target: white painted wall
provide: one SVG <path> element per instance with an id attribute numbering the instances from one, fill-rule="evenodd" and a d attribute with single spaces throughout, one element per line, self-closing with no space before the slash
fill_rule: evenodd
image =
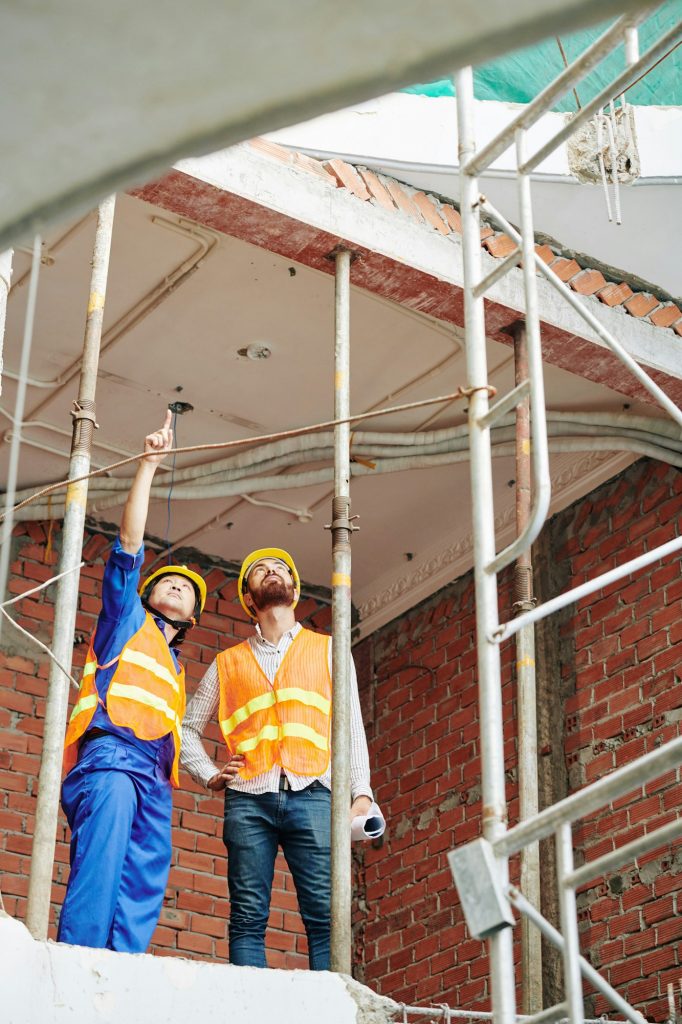
<path id="1" fill-rule="evenodd" d="M 454 97 L 434 97 L 405 93 L 393 93 L 271 133 L 267 137 L 286 146 L 333 151 L 371 158 L 377 161 L 401 161 L 420 164 L 434 164 L 444 169 L 458 166 L 456 101 Z M 643 177 L 682 176 L 682 110 L 677 107 L 635 107 L 635 116 Z M 516 116 L 524 105 L 498 101 L 474 101 L 477 142 L 479 147 L 488 142 Z M 532 152 L 551 138 L 565 123 L 565 114 L 549 112 L 528 132 L 528 151 Z M 561 146 L 536 169 L 537 174 L 569 175 L 565 146 Z M 513 146 L 491 164 L 494 170 L 513 170 L 515 166 Z"/>
<path id="2" fill-rule="evenodd" d="M 608 221 L 601 184 L 580 184 L 570 173 L 564 144 L 538 167 L 532 186 L 535 230 L 551 236 L 562 246 L 577 251 L 678 296 L 682 293 L 679 261 L 671 259 L 670 232 L 671 219 L 680 222 L 679 182 L 682 178 L 682 109 L 675 107 L 635 107 L 635 120 L 642 175 L 634 185 L 621 187 L 622 225 Z M 395 93 L 270 134 L 272 141 L 298 149 L 346 154 L 352 163 L 367 164 L 420 189 L 459 199 L 456 104 L 455 98 Z M 492 164 L 493 175 L 483 175 L 480 180 L 487 196 L 515 224 L 519 220 L 513 146 Z M 475 101 L 476 142 L 481 147 L 515 117 L 521 105 L 491 101 Z M 531 153 L 563 126 L 565 114 L 548 113 L 529 132 L 528 149 Z"/>
<path id="3" fill-rule="evenodd" d="M 303 1021 L 323 1021 L 327 1024 L 390 1024 L 397 1006 L 349 978 L 326 972 L 263 970 L 166 957 L 126 954 L 33 940 L 24 925 L 0 913 L 0 1018 L 4 1024 L 98 1024 L 102 1022 L 121 1024 L 146 1024 L 176 1021 L 185 1024 L 198 1024 L 247 1022 L 251 1024 L 299 1024 Z"/>

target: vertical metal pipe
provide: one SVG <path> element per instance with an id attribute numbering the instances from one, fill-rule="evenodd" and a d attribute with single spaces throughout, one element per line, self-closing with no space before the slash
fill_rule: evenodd
<path id="1" fill-rule="evenodd" d="M 12 267 L 13 249 L 8 249 L 0 254 L 0 395 L 2 391 L 3 349 L 7 304 L 10 287 Z"/>
<path id="2" fill-rule="evenodd" d="M 638 61 L 640 56 L 639 45 L 639 37 L 637 26 L 626 29 L 625 34 L 625 55 L 626 65 L 629 67 L 633 65 Z"/>
<path id="3" fill-rule="evenodd" d="M 584 1016 L 584 1008 L 580 962 L 580 955 L 576 900 L 574 889 L 565 883 L 565 879 L 573 869 L 572 829 L 570 822 L 564 822 L 556 832 L 557 871 L 558 876 L 562 935 L 564 939 L 564 968 L 566 992 L 566 1001 L 568 1005 L 570 1024 L 583 1024 Z"/>
<path id="4" fill-rule="evenodd" d="M 519 814 L 522 821 L 538 813 L 538 786 L 535 645 L 534 628 L 532 624 L 522 628 L 516 636 L 517 726 L 517 752 L 519 772 Z M 522 533 L 529 520 L 531 509 L 530 400 L 527 396 L 516 408 L 516 513 L 517 535 Z M 521 918 L 522 1012 L 529 1015 L 539 1012 L 543 1006 L 541 947 L 541 935 L 526 916 Z M 536 841 L 521 851 L 520 882 L 521 891 L 534 906 L 540 908 L 540 878 L 539 845 Z M 514 607 L 518 614 L 533 608 L 532 558 L 529 549 L 517 558 L 515 566 Z M 528 379 L 528 365 L 525 324 L 518 321 L 512 328 L 515 359 L 515 382 L 517 386 Z"/>
<path id="5" fill-rule="evenodd" d="M 503 728 L 499 647 L 487 640 L 498 624 L 497 576 L 485 570 L 495 557 L 494 511 L 490 430 L 479 423 L 488 411 L 487 359 L 483 299 L 474 297 L 473 290 L 481 278 L 479 194 L 477 179 L 461 172 L 460 188 L 463 248 L 465 331 L 468 386 L 471 390 L 468 414 L 470 438 L 470 460 L 474 562 L 481 741 L 483 828 L 485 838 L 492 842 L 506 831 L 507 810 L 505 792 Z M 495 1024 L 512 1024 L 515 1020 L 515 988 L 511 929 L 505 927 L 489 939 L 492 1005 Z M 459 164 L 462 169 L 475 154 L 473 122 L 473 70 L 469 67 L 459 71 L 456 76 Z M 502 888 L 508 880 L 508 863 L 506 857 L 498 860 Z"/>
<path id="6" fill-rule="evenodd" d="M 331 970 L 351 974 L 351 861 L 349 815 L 351 801 L 350 778 L 350 666 L 351 592 L 350 453 L 350 424 L 338 424 L 334 431 L 334 495 L 332 505 L 332 667 L 333 689 L 332 734 L 332 780 L 331 901 Z M 340 251 L 335 254 L 336 267 L 335 288 L 334 410 L 334 419 L 348 418 L 350 414 L 349 388 L 350 384 L 350 251 Z"/>
<path id="7" fill-rule="evenodd" d="M 47 937 L 63 748 L 64 730 L 68 701 L 69 680 L 52 662 L 49 679 L 42 754 L 28 897 L 27 926 L 37 940 Z M 90 468 L 90 448 L 95 425 L 95 395 L 104 306 L 113 224 L 115 197 L 111 196 L 100 203 L 92 262 L 91 286 L 87 311 L 78 398 L 75 404 L 69 475 L 71 479 L 87 474 Z M 80 572 L 74 571 L 63 577 L 58 584 L 52 645 L 53 653 L 67 669 L 71 669 Z M 78 564 L 81 555 L 88 485 L 84 482 L 69 485 L 66 493 L 61 552 L 58 571 L 65 572 Z"/>
<path id="8" fill-rule="evenodd" d="M 33 335 L 33 331 L 41 256 L 41 238 L 35 235 L 25 318 L 19 374 L 16 396 L 7 480 L 5 491 L 5 517 L 2 524 L 0 547 L 0 601 L 4 600 L 9 572 L 11 541 L 14 520 L 11 511 L 14 505 L 18 472 L 22 427 L 24 416 L 27 381 Z M 0 635 L 2 632 L 2 623 L 0 619 Z"/>

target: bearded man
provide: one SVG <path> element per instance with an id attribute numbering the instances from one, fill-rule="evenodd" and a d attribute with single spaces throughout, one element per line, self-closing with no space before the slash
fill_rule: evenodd
<path id="1" fill-rule="evenodd" d="M 237 592 L 244 610 L 255 623 L 255 635 L 219 654 L 207 671 L 187 709 L 183 725 L 182 764 L 194 779 L 213 791 L 226 790 L 223 838 L 228 852 L 228 883 L 230 895 L 229 950 L 231 964 L 266 967 L 265 938 L 277 850 L 281 847 L 294 881 L 308 940 L 310 969 L 329 970 L 330 944 L 330 828 L 331 779 L 330 754 L 332 687 L 331 680 L 331 638 L 302 627 L 293 614 L 300 594 L 300 580 L 292 557 L 280 548 L 265 548 L 251 552 L 242 563 Z M 362 721 L 355 670 L 351 660 L 351 817 L 367 813 L 372 802 L 367 745 Z M 200 736 L 216 712 L 227 749 L 227 762 L 219 769 L 207 755 Z"/>

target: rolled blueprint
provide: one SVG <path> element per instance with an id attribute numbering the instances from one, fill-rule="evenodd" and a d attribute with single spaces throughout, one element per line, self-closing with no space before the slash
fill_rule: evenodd
<path id="1" fill-rule="evenodd" d="M 351 839 L 355 841 L 358 840 L 369 840 L 378 838 L 384 833 L 386 825 L 385 820 L 377 804 L 373 803 L 366 815 L 359 815 L 353 818 L 351 822 Z"/>

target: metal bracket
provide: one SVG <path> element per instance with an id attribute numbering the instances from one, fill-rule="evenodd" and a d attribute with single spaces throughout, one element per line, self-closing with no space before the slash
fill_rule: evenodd
<path id="1" fill-rule="evenodd" d="M 515 920 L 503 888 L 499 868 L 491 844 L 486 840 L 481 838 L 448 853 L 448 861 L 459 895 L 462 908 L 468 928 L 474 938 L 483 939 L 506 927 L 514 926 Z"/>
<path id="2" fill-rule="evenodd" d="M 346 252 L 350 253 L 350 260 L 351 264 L 358 260 L 362 259 L 362 255 L 359 251 L 354 250 L 349 247 L 342 244 L 337 244 L 330 252 L 326 254 L 324 258 L 333 262 L 339 254 Z"/>
<path id="3" fill-rule="evenodd" d="M 361 517 L 358 515 L 354 515 L 347 518 L 341 518 L 333 520 L 331 524 L 327 524 L 322 527 L 326 530 L 345 529 L 351 532 L 357 532 L 361 528 L 353 523 L 353 522 Z"/>
<path id="4" fill-rule="evenodd" d="M 96 421 L 95 411 L 94 408 L 92 410 L 84 408 L 79 404 L 78 400 L 74 399 L 73 402 L 73 407 L 70 413 L 73 421 L 87 420 L 93 423 L 95 429 L 99 429 L 99 425 Z"/>

